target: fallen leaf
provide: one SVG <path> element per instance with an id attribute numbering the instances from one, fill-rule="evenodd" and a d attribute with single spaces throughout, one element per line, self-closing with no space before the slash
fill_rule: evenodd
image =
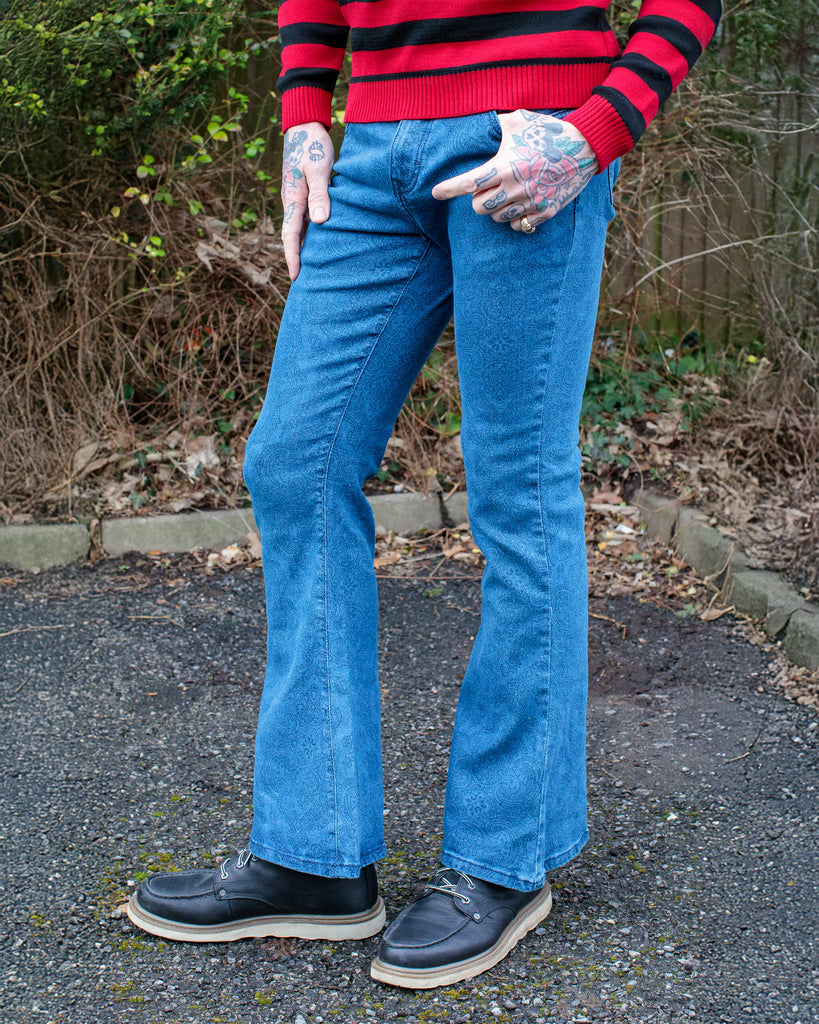
<path id="1" fill-rule="evenodd" d="M 217 440 L 216 435 L 200 435 L 189 440 L 186 444 L 186 450 L 185 467 L 189 480 L 194 481 L 203 470 L 217 468 L 220 464 L 220 460 L 215 448 Z"/>
<path id="2" fill-rule="evenodd" d="M 713 621 L 730 612 L 734 611 L 734 607 L 718 608 L 713 606 L 708 608 L 700 615 L 700 619 L 704 621 Z"/>
<path id="3" fill-rule="evenodd" d="M 75 453 L 72 460 L 72 466 L 71 473 L 72 477 L 76 477 L 92 460 L 99 450 L 100 446 L 99 442 L 95 440 L 81 446 Z"/>
<path id="4" fill-rule="evenodd" d="M 605 489 L 601 488 L 594 491 L 591 495 L 589 501 L 593 503 L 592 507 L 598 503 L 607 507 L 616 507 L 622 499 L 621 495 L 616 490 L 610 489 Z"/>

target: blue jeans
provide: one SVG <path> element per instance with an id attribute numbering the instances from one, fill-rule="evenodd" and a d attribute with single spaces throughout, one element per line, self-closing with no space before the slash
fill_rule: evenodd
<path id="1" fill-rule="evenodd" d="M 247 443 L 244 472 L 261 535 L 268 625 L 266 675 L 256 739 L 252 852 L 281 865 L 325 876 L 350 877 L 385 854 L 377 646 L 378 596 L 373 564 L 375 523 L 361 484 L 376 473 L 408 392 L 453 314 L 462 408 L 462 443 L 472 535 L 485 557 L 480 624 L 462 684 L 451 747 L 444 817 L 443 864 L 522 891 L 542 887 L 547 871 L 572 859 L 588 840 L 586 809 L 587 584 L 577 425 L 595 322 L 607 225 L 614 213 L 610 196 L 618 162 L 594 177 L 578 197 L 530 235 L 473 212 L 469 195 L 442 202 L 431 197 L 432 185 L 484 162 L 497 151 L 502 132 L 495 112 L 446 119 L 349 124 L 335 168 L 329 221 L 308 226 L 298 276 L 287 299 L 263 409 Z"/>

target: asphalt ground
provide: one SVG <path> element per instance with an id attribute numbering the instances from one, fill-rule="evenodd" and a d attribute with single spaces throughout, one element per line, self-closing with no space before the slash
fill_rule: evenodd
<path id="1" fill-rule="evenodd" d="M 340 1024 L 378 1020 L 476 1022 L 660 1022 L 806 1024 L 819 1021 L 819 960 L 817 956 L 819 715 L 784 698 L 772 655 L 747 641 L 745 630 L 728 615 L 710 624 L 634 598 L 596 599 L 592 605 L 588 744 L 590 841 L 575 861 L 551 874 L 555 905 L 548 919 L 492 971 L 458 987 L 417 993 L 379 985 L 367 973 L 378 939 L 346 943 L 252 940 L 208 946 L 165 942 L 137 931 L 118 908 L 141 877 L 153 870 L 206 865 L 245 846 L 251 820 L 252 744 L 264 665 L 264 598 L 261 568 L 204 573 L 176 559 L 163 566 L 130 557 L 30 575 L 11 573 L 0 583 L 0 811 L 3 851 L 0 873 L 0 1018 L 5 1024 L 142 1022 Z M 437 864 L 447 751 L 459 684 L 479 622 L 480 589 L 477 580 L 439 580 L 437 595 L 422 580 L 379 580 L 388 856 L 378 868 L 390 920 Z"/>

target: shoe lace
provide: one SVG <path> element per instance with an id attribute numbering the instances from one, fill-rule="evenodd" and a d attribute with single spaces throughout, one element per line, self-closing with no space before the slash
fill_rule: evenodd
<path id="1" fill-rule="evenodd" d="M 239 853 L 236 859 L 236 868 L 241 869 L 252 859 L 253 855 L 249 849 L 242 849 Z M 222 879 L 228 879 L 227 867 L 232 858 L 226 858 L 220 865 L 220 875 Z"/>
<path id="2" fill-rule="evenodd" d="M 439 891 L 447 895 L 457 898 L 467 904 L 471 903 L 471 898 L 457 890 L 457 883 L 454 883 L 444 876 L 444 871 L 454 871 L 459 877 L 465 881 L 469 889 L 474 889 L 475 885 L 471 878 L 466 874 L 456 869 L 445 869 L 434 876 L 432 881 L 426 884 L 424 889 L 422 895 L 432 890 Z"/>

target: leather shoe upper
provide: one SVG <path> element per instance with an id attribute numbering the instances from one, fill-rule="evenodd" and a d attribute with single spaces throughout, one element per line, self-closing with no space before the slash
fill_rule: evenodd
<path id="1" fill-rule="evenodd" d="M 197 925 L 216 925 L 251 917 L 287 914 L 328 915 L 354 915 L 370 909 L 377 900 L 377 880 L 374 865 L 365 866 L 358 878 L 327 878 L 280 866 L 256 857 L 244 849 L 236 858 L 228 858 L 216 869 L 164 873 L 151 876 L 138 889 L 138 903 L 143 910 L 166 919 Z"/>
<path id="2" fill-rule="evenodd" d="M 425 888 L 421 895 L 403 910 L 383 934 L 377 957 L 385 963 L 401 967 L 423 969 L 461 961 L 480 954 L 492 946 L 513 918 L 530 902 L 538 896 L 538 892 L 523 892 L 474 878 L 454 869 L 442 869 Z"/>

